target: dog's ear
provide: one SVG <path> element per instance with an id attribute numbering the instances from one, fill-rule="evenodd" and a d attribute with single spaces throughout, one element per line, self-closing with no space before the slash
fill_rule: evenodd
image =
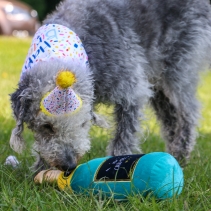
<path id="1" fill-rule="evenodd" d="M 31 95 L 31 90 L 28 86 L 24 85 L 19 85 L 19 87 L 11 96 L 12 107 L 15 119 L 16 119 L 16 126 L 12 131 L 12 133 L 10 139 L 10 145 L 13 150 L 19 153 L 21 153 L 25 147 L 24 139 L 23 139 L 21 134 L 22 134 L 24 127 L 23 125 L 27 109 L 29 108 L 30 97 Z"/>
<path id="2" fill-rule="evenodd" d="M 18 125 L 18 122 L 16 126 L 12 131 L 12 133 L 10 139 L 10 147 L 15 151 L 18 153 L 21 153 L 25 147 L 25 144 L 23 139 L 21 135 L 21 134 L 23 130 L 23 126 L 21 122 L 21 125 Z"/>

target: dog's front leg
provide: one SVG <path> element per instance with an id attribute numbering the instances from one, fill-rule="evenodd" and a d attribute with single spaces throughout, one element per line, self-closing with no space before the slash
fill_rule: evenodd
<path id="1" fill-rule="evenodd" d="M 36 156 L 36 160 L 32 167 L 32 170 L 34 174 L 35 175 L 40 172 L 40 171 L 45 170 L 49 168 L 49 164 L 48 166 L 45 161 L 40 157 L 41 156 L 37 154 Z"/>
<path id="2" fill-rule="evenodd" d="M 124 106 L 117 104 L 115 107 L 115 111 L 117 123 L 116 134 L 114 140 L 112 140 L 107 149 L 107 154 L 116 156 L 121 155 L 131 154 L 134 152 L 132 151 L 140 152 L 140 151 L 137 138 L 135 137 L 135 133 L 137 132 L 139 124 L 138 118 L 139 116 L 139 109 L 138 105 L 134 105 Z"/>

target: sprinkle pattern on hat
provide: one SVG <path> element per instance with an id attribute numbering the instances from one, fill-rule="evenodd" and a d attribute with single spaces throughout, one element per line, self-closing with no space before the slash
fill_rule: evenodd
<path id="1" fill-rule="evenodd" d="M 70 60 L 75 63 L 81 63 L 85 65 L 89 64 L 88 63 L 88 57 L 86 53 L 82 43 L 80 39 L 75 32 L 64 26 L 57 24 L 46 24 L 38 29 L 34 37 L 26 59 L 22 69 L 21 80 L 25 73 L 31 69 L 34 65 L 40 61 L 48 61 L 55 58 L 66 59 Z"/>
<path id="2" fill-rule="evenodd" d="M 82 106 L 82 102 L 80 98 L 76 95 L 72 88 L 70 87 L 66 89 L 61 89 L 57 86 L 54 90 L 47 94 L 48 95 L 44 97 L 41 103 L 41 109 L 46 115 L 55 116 L 71 113 L 72 113 L 78 110 Z"/>

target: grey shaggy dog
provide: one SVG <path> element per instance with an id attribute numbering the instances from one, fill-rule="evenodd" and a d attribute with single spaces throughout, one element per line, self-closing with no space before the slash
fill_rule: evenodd
<path id="1" fill-rule="evenodd" d="M 167 151 L 180 161 L 187 161 L 194 147 L 197 134 L 196 129 L 200 113 L 199 104 L 196 98 L 196 92 L 199 79 L 199 72 L 209 67 L 211 55 L 211 9 L 207 0 L 79 0 L 64 0 L 53 13 L 46 18 L 43 24 L 61 24 L 72 30 L 80 37 L 89 58 L 89 65 L 85 67 L 58 60 L 38 64 L 31 69 L 19 83 L 18 89 L 11 96 L 12 106 L 17 123 L 12 133 L 10 143 L 12 148 L 19 153 L 24 147 L 24 141 L 21 136 L 24 121 L 34 133 L 35 141 L 33 148 L 36 154 L 37 159 L 34 165 L 35 170 L 40 170 L 49 166 L 56 167 L 65 171 L 73 169 L 76 165 L 78 159 L 90 149 L 89 131 L 92 120 L 97 121 L 99 120 L 93 111 L 96 104 L 100 102 L 115 105 L 114 114 L 116 118 L 116 132 L 114 138 L 107 147 L 108 155 L 122 155 L 140 152 L 138 140 L 135 135 L 139 127 L 139 119 L 142 115 L 141 110 L 148 101 L 154 109 L 158 119 L 162 126 L 162 132 L 166 142 Z M 49 117 L 40 111 L 40 102 L 45 94 L 56 87 L 55 77 L 60 69 L 70 70 L 76 75 L 77 81 L 72 88 L 82 98 L 83 105 L 80 111 L 70 116 Z"/>

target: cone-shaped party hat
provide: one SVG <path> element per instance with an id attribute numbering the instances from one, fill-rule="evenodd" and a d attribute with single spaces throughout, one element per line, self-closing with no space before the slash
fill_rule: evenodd
<path id="1" fill-rule="evenodd" d="M 80 98 L 74 91 L 71 87 L 76 81 L 75 75 L 71 72 L 66 70 L 59 72 L 56 78 L 56 82 L 57 86 L 49 93 L 47 93 L 42 100 L 41 103 L 40 107 L 42 111 L 43 112 L 47 115 L 51 116 L 55 116 L 74 113 L 80 109 L 82 105 L 82 102 Z"/>

